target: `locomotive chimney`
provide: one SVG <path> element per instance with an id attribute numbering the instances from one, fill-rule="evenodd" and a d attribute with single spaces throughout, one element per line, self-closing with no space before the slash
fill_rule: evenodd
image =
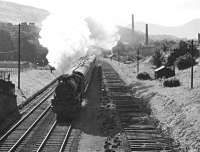
<path id="1" fill-rule="evenodd" d="M 146 24 L 146 31 L 145 40 L 145 44 L 148 45 L 148 24 Z"/>
<path id="2" fill-rule="evenodd" d="M 132 14 L 132 30 L 134 33 L 134 14 Z"/>

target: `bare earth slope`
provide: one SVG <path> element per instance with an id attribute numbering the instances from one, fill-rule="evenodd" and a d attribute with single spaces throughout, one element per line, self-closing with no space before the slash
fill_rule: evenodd
<path id="1" fill-rule="evenodd" d="M 136 68 L 135 64 L 127 65 L 113 61 L 107 60 L 107 62 L 111 63 L 115 69 L 120 75 L 125 82 L 131 86 L 134 95 L 143 99 L 151 106 L 152 111 L 152 115 L 158 120 L 161 127 L 166 131 L 171 134 L 173 138 L 181 144 L 181 148 L 187 151 L 194 152 L 199 152 L 200 150 L 200 105 L 200 65 L 195 66 L 194 71 L 195 71 L 194 76 L 194 88 L 192 91 L 190 88 L 190 69 L 182 71 L 177 71 L 177 75 L 176 77 L 180 79 L 181 83 L 181 87 L 169 88 L 163 88 L 162 83 L 156 80 L 149 81 L 141 81 L 136 79 Z M 153 75 L 153 72 L 149 63 L 142 62 L 140 66 L 140 70 L 149 72 Z"/>

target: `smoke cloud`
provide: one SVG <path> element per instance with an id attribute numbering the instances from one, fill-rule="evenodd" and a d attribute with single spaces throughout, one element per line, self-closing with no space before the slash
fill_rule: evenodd
<path id="1" fill-rule="evenodd" d="M 88 23 L 87 24 L 90 32 L 90 38 L 92 41 L 93 45 L 102 48 L 107 49 L 111 49 L 116 43 L 119 39 L 119 35 L 117 33 L 117 28 L 113 25 L 102 25 L 102 24 L 91 17 L 89 17 L 84 20 Z"/>
<path id="2" fill-rule="evenodd" d="M 42 29 L 40 34 L 41 36 L 40 42 L 45 46 L 48 48 L 49 52 L 47 56 L 48 60 L 49 60 L 50 64 L 56 67 L 63 66 L 62 64 L 65 59 L 68 60 L 74 56 L 78 55 L 76 54 L 81 54 L 81 55 L 85 54 L 87 50 L 87 46 L 88 46 L 90 42 L 89 37 L 90 33 L 87 26 L 83 20 L 79 20 L 75 19 L 70 21 L 66 19 L 64 19 L 58 18 L 59 14 L 51 14 L 43 23 Z M 71 66 L 69 65 L 64 65 L 67 66 Z"/>
<path id="3" fill-rule="evenodd" d="M 78 14 L 71 11 L 63 9 L 61 10 L 57 9 L 52 11 L 50 15 L 42 24 L 42 29 L 40 33 L 41 38 L 40 41 L 41 44 L 48 48 L 49 52 L 47 57 L 51 65 L 55 66 L 58 69 L 63 73 L 71 67 L 78 58 L 87 54 L 88 49 L 92 46 L 97 46 L 106 49 L 111 49 L 116 43 L 119 38 L 117 34 L 117 29 L 113 26 L 103 23 L 103 24 L 95 20 L 87 14 L 81 14 L 80 10 Z"/>

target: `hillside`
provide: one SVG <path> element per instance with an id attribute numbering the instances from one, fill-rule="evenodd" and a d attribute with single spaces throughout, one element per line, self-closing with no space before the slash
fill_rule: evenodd
<path id="1" fill-rule="evenodd" d="M 10 23 L 18 24 L 20 22 L 34 22 L 36 25 L 41 26 L 41 22 L 49 15 L 49 12 L 45 10 L 32 7 L 23 5 L 10 2 L 0 1 L 0 22 L 12 22 Z"/>
<path id="2" fill-rule="evenodd" d="M 200 19 L 195 19 L 185 24 L 178 26 L 165 26 L 154 24 L 148 23 L 149 25 L 149 34 L 152 35 L 170 35 L 175 36 L 181 38 L 197 38 L 197 33 L 200 32 Z M 145 31 L 145 22 L 137 22 L 135 25 L 135 29 L 139 31 Z M 131 27 L 130 25 L 127 27 Z"/>

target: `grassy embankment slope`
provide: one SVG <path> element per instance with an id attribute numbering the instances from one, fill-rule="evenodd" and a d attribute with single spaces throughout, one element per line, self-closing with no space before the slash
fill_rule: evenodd
<path id="1" fill-rule="evenodd" d="M 115 69 L 119 73 L 121 77 L 127 84 L 131 86 L 133 91 L 134 95 L 145 100 L 150 106 L 152 110 L 152 116 L 156 118 L 159 122 L 160 126 L 166 131 L 171 134 L 174 139 L 180 142 L 181 146 L 185 149 L 189 149 L 188 151 L 196 152 L 200 150 L 200 104 L 200 65 L 196 65 L 194 68 L 194 89 L 190 89 L 190 69 L 188 69 L 181 71 L 176 70 L 176 76 L 181 82 L 181 86 L 173 88 L 166 88 L 162 86 L 162 83 L 157 80 L 153 80 L 141 81 L 136 79 L 136 67 L 135 63 L 128 65 L 122 64 L 115 61 L 111 61 L 106 59 Z M 142 61 L 140 64 L 140 72 L 145 71 L 151 73 L 153 76 L 153 70 L 150 63 L 147 61 Z"/>
<path id="2" fill-rule="evenodd" d="M 54 73 L 50 73 L 50 71 L 48 70 L 29 70 L 31 71 L 22 72 L 21 75 L 21 91 L 17 88 L 18 80 L 17 74 L 11 76 L 11 80 L 14 84 L 15 82 L 15 86 L 16 92 L 15 90 L 17 97 L 17 104 L 19 105 L 26 100 L 26 98 L 30 97 L 32 95 L 56 78 L 56 76 L 59 74 Z"/>

